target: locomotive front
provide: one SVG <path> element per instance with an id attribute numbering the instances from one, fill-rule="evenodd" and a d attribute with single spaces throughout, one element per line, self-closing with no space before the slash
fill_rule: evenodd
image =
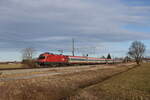
<path id="1" fill-rule="evenodd" d="M 38 57 L 37 62 L 37 64 L 42 65 L 44 65 L 46 61 L 48 55 L 46 54 L 42 54 Z"/>
<path id="2" fill-rule="evenodd" d="M 41 65 L 45 65 L 52 66 L 64 65 L 68 64 L 68 56 L 55 54 L 49 53 L 45 53 L 41 54 L 37 60 L 37 64 Z"/>

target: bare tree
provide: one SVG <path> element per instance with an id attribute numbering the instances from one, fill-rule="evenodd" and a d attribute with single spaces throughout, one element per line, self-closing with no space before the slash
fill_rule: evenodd
<path id="1" fill-rule="evenodd" d="M 35 49 L 33 48 L 26 48 L 22 50 L 22 56 L 23 60 L 32 60 L 35 53 Z"/>
<path id="2" fill-rule="evenodd" d="M 22 63 L 24 68 L 34 68 L 38 67 L 34 59 L 33 58 L 36 52 L 37 51 L 33 48 L 26 48 L 22 50 Z"/>
<path id="3" fill-rule="evenodd" d="M 140 64 L 140 63 L 142 60 L 144 53 L 146 49 L 145 45 L 141 42 L 139 41 L 136 41 L 132 42 L 131 46 L 130 46 L 128 54 L 130 54 L 128 55 L 135 59 L 136 63 L 139 64 Z"/>

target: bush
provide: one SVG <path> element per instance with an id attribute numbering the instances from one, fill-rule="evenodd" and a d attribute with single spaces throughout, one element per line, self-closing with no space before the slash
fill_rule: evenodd
<path id="1" fill-rule="evenodd" d="M 24 68 L 35 68 L 39 67 L 36 63 L 36 61 L 34 60 L 24 60 L 22 61 L 23 67 Z"/>

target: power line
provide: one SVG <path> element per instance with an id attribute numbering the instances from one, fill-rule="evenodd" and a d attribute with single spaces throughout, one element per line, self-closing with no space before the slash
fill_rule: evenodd
<path id="1" fill-rule="evenodd" d="M 74 56 L 75 49 L 74 46 L 74 39 L 72 37 L 72 55 Z"/>

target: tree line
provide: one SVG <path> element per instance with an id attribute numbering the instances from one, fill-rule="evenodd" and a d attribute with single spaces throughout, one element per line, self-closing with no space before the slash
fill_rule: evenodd
<path id="1" fill-rule="evenodd" d="M 131 43 L 131 47 L 130 45 L 129 50 L 127 54 L 128 55 L 127 58 L 130 57 L 135 60 L 136 63 L 139 64 L 141 63 L 144 56 L 144 54 L 146 50 L 146 46 L 140 41 L 134 41 Z M 23 62 L 29 62 L 33 61 L 33 56 L 35 55 L 36 51 L 34 48 L 26 48 L 22 50 L 22 56 Z M 111 54 L 110 56 L 110 52 L 107 56 L 107 59 L 112 59 Z M 103 58 L 105 58 L 104 55 Z"/>

